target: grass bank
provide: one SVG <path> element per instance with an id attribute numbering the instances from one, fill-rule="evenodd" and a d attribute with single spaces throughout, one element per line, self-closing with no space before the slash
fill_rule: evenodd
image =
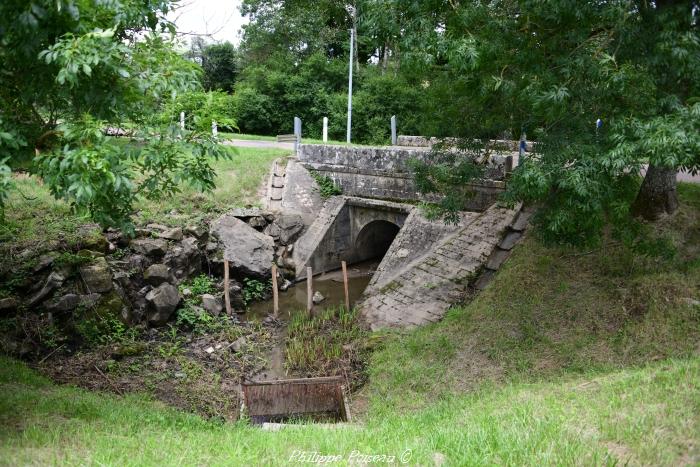
<path id="1" fill-rule="evenodd" d="M 691 465 L 698 461 L 700 358 L 670 360 L 596 376 L 585 375 L 548 382 L 510 384 L 499 387 L 487 387 L 469 394 L 435 400 L 430 406 L 414 412 L 375 413 L 361 427 L 329 430 L 309 425 L 271 433 L 240 424 L 221 424 L 184 414 L 138 396 L 119 397 L 54 385 L 17 362 L 0 359 L 0 424 L 0 457 L 6 465 L 35 464 L 168 465 L 286 465 L 297 450 L 340 456 L 346 464 L 354 454 L 396 456 L 396 463 L 405 458 L 413 465 L 453 464 L 564 465 L 624 464 Z"/>
<path id="2" fill-rule="evenodd" d="M 237 148 L 231 150 L 231 159 L 216 161 L 213 166 L 217 173 L 216 189 L 208 193 L 202 193 L 188 186 L 182 186 L 180 192 L 172 197 L 159 200 L 140 200 L 135 207 L 137 211 L 133 221 L 144 224 L 154 222 L 170 225 L 184 225 L 202 221 L 234 207 L 259 204 L 258 191 L 266 176 L 273 160 L 286 155 L 285 151 L 273 149 Z M 90 219 L 76 214 L 67 202 L 55 199 L 39 178 L 18 173 L 13 180 L 17 189 L 10 190 L 10 196 L 6 204 L 5 221 L 0 223 L 0 252 L 12 255 L 29 248 L 37 250 L 48 250 L 60 245 L 68 247 L 77 243 L 91 230 L 84 226 L 90 223 Z"/>
<path id="3" fill-rule="evenodd" d="M 523 241 L 489 287 L 469 304 L 452 309 L 443 321 L 417 330 L 376 334 L 368 339 L 375 350 L 369 365 L 369 382 L 351 403 L 359 417 L 358 426 L 330 431 L 316 426 L 295 427 L 271 434 L 240 423 L 225 424 L 178 412 L 137 393 L 122 397 L 53 384 L 18 362 L 0 358 L 0 459 L 9 464 L 35 463 L 133 465 L 210 464 L 287 464 L 298 450 L 338 456 L 346 463 L 363 455 L 409 456 L 410 464 L 605 465 L 697 465 L 700 461 L 700 193 L 698 186 L 680 185 L 681 209 L 656 228 L 670 240 L 676 255 L 666 257 L 640 255 L 611 240 L 590 252 L 541 246 L 532 235 Z"/>

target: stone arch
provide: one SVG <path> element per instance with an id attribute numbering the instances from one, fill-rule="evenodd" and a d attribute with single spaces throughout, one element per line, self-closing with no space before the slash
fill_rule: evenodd
<path id="1" fill-rule="evenodd" d="M 400 227 L 394 223 L 386 220 L 374 220 L 364 225 L 358 234 L 355 240 L 355 250 L 358 254 L 359 261 L 362 261 L 377 258 L 382 258 L 386 253 L 399 232 Z"/>

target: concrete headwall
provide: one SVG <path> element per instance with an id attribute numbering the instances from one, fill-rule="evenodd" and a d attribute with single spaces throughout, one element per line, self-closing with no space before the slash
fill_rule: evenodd
<path id="1" fill-rule="evenodd" d="M 358 147 L 323 145 L 301 145 L 299 149 L 299 160 L 304 166 L 332 179 L 342 189 L 344 194 L 351 196 L 391 200 L 414 201 L 421 200 L 436 201 L 435 197 L 426 197 L 418 192 L 410 166 L 411 159 L 427 161 L 432 157 L 430 150 L 422 148 L 374 147 Z M 470 185 L 476 194 L 470 201 L 466 209 L 481 211 L 491 205 L 505 188 L 504 180 L 505 170 L 505 156 L 493 155 L 487 163 L 486 178 Z"/>
<path id="2" fill-rule="evenodd" d="M 394 225 L 398 231 L 403 225 L 413 206 L 374 200 L 345 197 L 336 197 L 329 201 L 309 229 L 295 245 L 293 256 L 296 267 L 296 279 L 306 278 L 306 267 L 312 267 L 315 274 L 338 269 L 342 260 L 351 264 L 364 261 L 377 255 L 366 245 L 358 245 L 358 238 L 365 227 L 376 221 L 384 221 Z"/>

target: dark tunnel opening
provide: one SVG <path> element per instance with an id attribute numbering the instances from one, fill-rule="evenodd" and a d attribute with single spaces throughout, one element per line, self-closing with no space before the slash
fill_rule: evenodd
<path id="1" fill-rule="evenodd" d="M 359 254 L 359 261 L 364 261 L 374 259 L 381 260 L 388 250 L 401 228 L 392 222 L 381 220 L 377 220 L 369 223 L 360 231 L 355 242 L 355 246 L 356 250 Z"/>

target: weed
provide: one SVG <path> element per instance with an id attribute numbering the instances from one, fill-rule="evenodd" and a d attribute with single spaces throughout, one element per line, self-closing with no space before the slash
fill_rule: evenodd
<path id="1" fill-rule="evenodd" d="M 263 282 L 256 279 L 246 278 L 244 280 L 242 293 L 244 302 L 246 306 L 254 301 L 263 300 L 269 292 L 271 288 L 270 282 Z"/>
<path id="2" fill-rule="evenodd" d="M 310 170 L 309 172 L 316 182 L 318 186 L 320 194 L 323 199 L 342 194 L 342 190 L 336 186 L 334 182 L 330 177 L 322 175 L 316 170 Z"/>
<path id="3" fill-rule="evenodd" d="M 358 325 L 356 310 L 347 310 L 343 307 L 334 308 L 330 307 L 319 311 L 316 316 L 312 316 L 305 312 L 299 312 L 292 314 L 288 327 L 289 337 L 286 348 L 286 365 L 291 368 L 318 373 L 331 373 L 341 368 L 346 346 L 362 337 L 364 333 Z M 352 355 L 347 358 L 353 359 Z"/>
<path id="4" fill-rule="evenodd" d="M 74 268 L 91 262 L 94 259 L 89 255 L 84 255 L 76 254 L 69 252 L 63 252 L 54 259 L 53 263 L 54 267 L 58 268 L 67 267 Z"/>
<path id="5" fill-rule="evenodd" d="M 200 307 L 198 298 L 194 298 L 185 300 L 184 306 L 177 310 L 176 327 L 171 327 L 171 331 L 177 332 L 177 328 L 186 328 L 191 330 L 196 334 L 206 334 L 220 331 L 225 328 L 229 323 L 227 316 L 213 316 Z"/>
<path id="6" fill-rule="evenodd" d="M 134 338 L 134 334 L 138 331 L 128 329 L 125 324 L 116 317 L 111 315 L 102 315 L 95 313 L 87 313 L 78 311 L 77 315 L 79 316 L 75 323 L 76 330 L 86 344 L 91 346 L 98 345 L 102 345 L 115 342 L 120 342 L 128 338 Z"/>
<path id="7" fill-rule="evenodd" d="M 181 293 L 184 289 L 189 289 L 193 295 L 197 296 L 214 292 L 216 289 L 216 285 L 214 279 L 209 276 L 203 274 L 196 277 L 191 280 L 180 285 L 180 289 Z"/>
<path id="8" fill-rule="evenodd" d="M 179 339 L 172 342 L 164 343 L 159 346 L 157 350 L 160 357 L 167 359 L 178 355 L 181 353 L 182 349 L 181 343 Z"/>

